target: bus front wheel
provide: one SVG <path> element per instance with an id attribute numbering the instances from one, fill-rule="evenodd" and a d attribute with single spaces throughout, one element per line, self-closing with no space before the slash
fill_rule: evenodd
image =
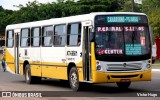
<path id="1" fill-rule="evenodd" d="M 117 86 L 122 89 L 128 89 L 129 85 L 130 87 L 131 82 L 117 82 Z"/>
<path id="2" fill-rule="evenodd" d="M 72 67 L 69 74 L 69 82 L 70 86 L 74 91 L 78 91 L 79 87 L 79 81 L 78 72 L 76 68 L 77 67 Z"/>
<path id="3" fill-rule="evenodd" d="M 30 65 L 28 63 L 25 68 L 25 80 L 27 84 L 29 84 L 36 83 L 41 81 L 41 77 L 32 76 L 31 73 Z"/>

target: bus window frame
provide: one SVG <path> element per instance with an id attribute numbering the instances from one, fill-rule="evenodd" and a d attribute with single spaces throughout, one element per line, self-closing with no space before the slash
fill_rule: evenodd
<path id="1" fill-rule="evenodd" d="M 14 46 L 14 29 L 10 29 L 12 30 L 7 30 L 6 33 L 6 43 L 5 46 L 6 44 L 6 48 L 13 48 Z M 12 44 L 12 46 L 10 46 L 12 47 L 8 46 L 8 39 L 13 39 Z M 8 32 L 11 31 L 13 32 L 12 35 L 13 38 L 8 38 Z"/>
<path id="2" fill-rule="evenodd" d="M 82 43 L 82 23 L 80 22 L 75 22 L 71 23 L 68 23 L 67 26 L 67 37 L 66 41 L 67 47 L 79 47 Z M 80 45 L 76 44 L 78 45 L 69 45 L 69 38 L 67 38 L 71 35 L 69 32 L 69 28 L 68 30 L 70 24 L 71 25 L 72 24 L 76 24 L 80 25 L 81 29 L 80 27 L 80 30 L 78 30 L 78 34 L 71 34 L 73 35 L 78 35 L 78 38 L 80 35 L 80 42 L 81 44 Z M 78 27 L 79 29 L 79 26 Z M 71 31 L 71 30 L 70 29 L 70 31 Z M 80 31 L 80 32 L 79 33 L 79 31 Z M 78 41 L 77 40 L 77 42 L 78 42 Z"/>
<path id="3" fill-rule="evenodd" d="M 41 45 L 41 37 L 42 31 L 41 26 L 36 26 L 38 27 L 31 27 L 31 37 L 30 35 L 31 41 L 31 47 L 40 47 Z M 34 41 L 33 43 L 35 37 L 33 37 L 34 32 L 32 31 L 36 28 L 39 28 L 39 35 L 40 33 L 39 38 L 39 46 L 35 46 L 33 45 Z"/>
<path id="4" fill-rule="evenodd" d="M 31 47 L 31 28 L 30 27 L 26 28 L 28 27 L 24 28 L 21 28 L 20 39 L 20 47 L 23 48 L 27 48 Z M 29 35 L 28 37 L 29 39 L 29 45 L 27 46 L 22 46 L 22 30 L 25 29 L 29 29 L 29 33 L 28 31 Z M 26 37 L 25 36 L 25 38 L 26 38 Z"/>
<path id="5" fill-rule="evenodd" d="M 142 26 L 146 26 L 148 30 L 149 34 L 149 36 L 148 36 L 150 40 L 149 43 L 150 46 L 151 47 L 151 42 L 151 38 L 149 30 L 149 21 L 148 16 L 144 15 L 142 15 L 134 14 L 133 16 L 145 16 L 147 18 L 147 22 L 143 23 L 108 23 L 102 24 L 104 23 L 100 24 L 96 24 L 96 16 L 100 16 L 98 15 L 97 14 L 94 18 L 94 27 L 101 26 L 111 26 L 118 25 L 119 26 L 120 25 L 124 27 L 124 25 L 127 26 L 127 25 L 134 26 L 141 25 Z M 117 57 L 117 58 L 116 60 L 114 57 L 116 56 L 112 55 L 108 56 L 109 57 L 112 57 L 109 59 L 102 59 L 108 57 L 106 56 L 107 55 L 102 55 L 100 56 L 96 54 L 96 50 L 95 53 L 95 55 L 96 59 L 104 61 L 120 61 L 118 59 L 120 59 L 121 59 L 121 61 L 121 62 L 126 61 L 138 61 L 134 59 L 140 56 L 129 56 L 124 59 L 122 59 L 121 58 L 126 57 L 122 55 L 121 57 Z M 150 52 L 148 54 L 142 55 L 141 56 L 139 59 L 143 60 L 144 59 L 148 59 L 150 57 L 151 53 L 151 50 L 152 49 L 150 48 Z M 122 16 L 120 15 L 125 16 L 123 15 L 127 16 L 131 16 L 133 15 L 131 14 L 113 14 L 113 16 Z M 105 16 L 112 16 L 112 14 L 110 15 L 102 15 Z M 96 32 L 96 28 L 94 28 L 94 33 Z M 94 42 L 95 40 L 95 34 L 94 35 Z M 95 47 L 96 49 L 96 44 Z M 130 58 L 131 57 L 133 58 Z M 129 60 L 126 60 L 127 59 Z"/>
<path id="6" fill-rule="evenodd" d="M 67 23 L 63 23 L 61 24 L 55 24 L 54 27 L 54 32 L 53 39 L 54 37 L 53 41 L 54 39 L 53 43 L 53 46 L 56 47 L 64 47 L 68 44 L 67 43 L 66 39 L 67 40 Z M 66 34 L 62 35 L 59 36 L 65 36 L 65 44 L 63 45 L 55 45 L 55 38 L 56 34 L 55 36 L 55 30 L 56 26 L 60 26 L 61 25 L 65 25 L 65 32 Z"/>
<path id="7" fill-rule="evenodd" d="M 54 26 L 52 25 L 44 25 L 46 26 L 42 26 L 41 29 L 41 44 L 39 44 L 43 47 L 53 47 L 53 41 L 52 41 L 52 45 L 50 46 L 45 46 L 43 42 L 44 42 L 44 37 L 48 37 L 49 36 L 45 36 L 43 35 L 44 31 L 44 28 L 47 27 L 52 27 L 53 29 L 53 33 L 51 37 L 52 37 L 52 40 L 54 40 L 53 38 L 54 32 Z"/>

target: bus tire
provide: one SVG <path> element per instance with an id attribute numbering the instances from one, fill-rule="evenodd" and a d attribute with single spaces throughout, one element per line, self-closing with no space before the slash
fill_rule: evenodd
<path id="1" fill-rule="evenodd" d="M 79 89 L 79 81 L 78 72 L 76 67 L 72 67 L 70 70 L 69 75 L 69 82 L 71 89 L 75 90 L 73 91 L 78 91 Z"/>
<path id="2" fill-rule="evenodd" d="M 27 84 L 31 84 L 40 82 L 41 81 L 41 77 L 32 76 L 31 73 L 30 65 L 28 63 L 25 68 L 25 81 Z"/>
<path id="3" fill-rule="evenodd" d="M 117 82 L 117 86 L 122 89 L 128 89 L 129 85 L 130 87 L 131 82 Z"/>

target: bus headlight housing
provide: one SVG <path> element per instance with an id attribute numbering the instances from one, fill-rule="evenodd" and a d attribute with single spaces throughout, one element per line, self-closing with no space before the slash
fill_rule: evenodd
<path id="1" fill-rule="evenodd" d="M 97 61 L 96 64 L 96 70 L 99 71 L 102 69 L 102 66 L 101 66 L 99 61 Z"/>
<path id="2" fill-rule="evenodd" d="M 148 69 L 152 66 L 149 64 L 148 64 L 146 65 L 146 69 Z"/>
<path id="3" fill-rule="evenodd" d="M 98 65 L 96 69 L 100 71 L 102 69 L 100 65 Z"/>

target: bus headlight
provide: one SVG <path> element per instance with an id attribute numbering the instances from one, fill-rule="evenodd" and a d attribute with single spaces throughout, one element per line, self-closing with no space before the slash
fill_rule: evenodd
<path id="1" fill-rule="evenodd" d="M 97 67 L 97 70 L 101 70 L 101 66 L 99 64 Z"/>
<path id="2" fill-rule="evenodd" d="M 149 64 L 148 64 L 146 65 L 146 69 L 148 69 L 152 66 Z"/>

